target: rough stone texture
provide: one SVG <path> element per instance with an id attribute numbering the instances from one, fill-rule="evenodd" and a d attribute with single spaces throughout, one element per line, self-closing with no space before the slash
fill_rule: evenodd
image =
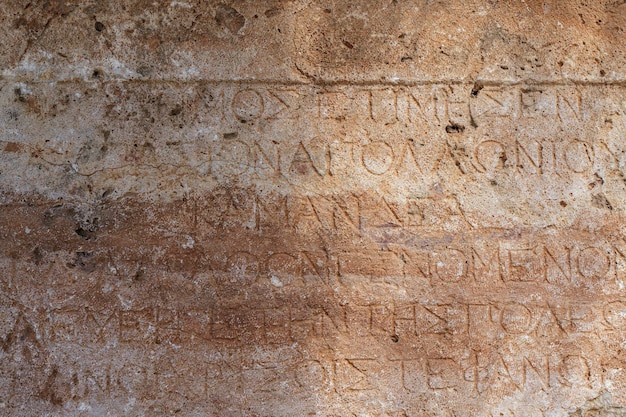
<path id="1" fill-rule="evenodd" d="M 536 417 L 626 416 L 626 135 L 626 3 L 622 1 L 223 1 L 0 1 L 0 416 L 216 416 Z"/>

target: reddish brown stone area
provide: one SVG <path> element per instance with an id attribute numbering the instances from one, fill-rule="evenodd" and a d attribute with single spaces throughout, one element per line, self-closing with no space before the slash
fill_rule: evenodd
<path id="1" fill-rule="evenodd" d="M 301 1 L 60 1 L 0 0 L 0 416 L 421 417 L 626 417 L 626 2 L 620 1 Z"/>

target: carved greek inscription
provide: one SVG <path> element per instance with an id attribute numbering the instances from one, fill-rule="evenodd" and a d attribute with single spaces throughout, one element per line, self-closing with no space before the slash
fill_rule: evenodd
<path id="1" fill-rule="evenodd" d="M 213 127 L 175 140 L 165 140 L 144 149 L 125 142 L 113 145 L 125 148 L 129 158 L 153 166 L 179 166 L 188 164 L 190 169 L 210 182 L 239 184 L 266 181 L 287 186 L 293 191 L 311 189 L 318 185 L 330 189 L 339 189 L 348 184 L 366 188 L 391 179 L 403 179 L 395 184 L 404 189 L 435 186 L 440 174 L 459 176 L 457 180 L 475 183 L 486 179 L 502 185 L 501 176 L 564 184 L 572 180 L 591 180 L 600 169 L 620 173 L 619 151 L 609 139 L 592 126 L 588 88 L 574 86 L 535 85 L 531 86 L 486 86 L 473 93 L 470 86 L 431 85 L 415 87 L 358 87 L 354 86 L 319 88 L 300 86 L 269 87 L 262 85 L 239 86 L 222 84 L 209 86 L 204 93 L 208 113 L 197 116 Z M 286 124 L 316 118 L 320 119 L 315 128 L 290 129 Z M 495 119 L 508 121 L 486 131 L 483 126 Z M 345 121 L 356 122 L 355 129 L 340 128 Z M 530 119 L 537 129 L 529 129 L 527 124 Z M 579 130 L 588 125 L 588 133 L 580 134 Z M 449 133 L 458 130 L 460 135 Z M 161 146 L 169 151 L 160 151 Z"/>
<path id="2" fill-rule="evenodd" d="M 598 385 L 598 361 L 578 355 L 521 355 L 515 356 L 491 355 L 478 351 L 465 351 L 453 356 L 395 357 L 360 357 L 340 356 L 333 358 L 308 357 L 275 361 L 238 361 L 239 358 L 196 361 L 193 367 L 185 362 L 190 359 L 183 355 L 160 357 L 152 363 L 144 365 L 129 364 L 122 366 L 104 362 L 97 369 L 87 368 L 78 363 L 70 363 L 55 375 L 57 386 L 71 391 L 74 399 L 78 400 L 94 395 L 114 395 L 151 392 L 158 401 L 196 400 L 212 402 L 222 395 L 230 394 L 263 396 L 278 392 L 294 397 L 312 392 L 327 392 L 330 388 L 341 397 L 349 398 L 379 391 L 385 392 L 393 387 L 395 395 L 402 398 L 417 395 L 456 392 L 482 399 L 500 393 L 531 393 L 538 389 L 566 390 L 591 388 Z M 386 416 L 422 416 L 403 411 L 385 412 L 373 410 L 373 415 Z M 518 414 L 512 412 L 499 415 L 514 416 Z"/>
<path id="3" fill-rule="evenodd" d="M 28 158 L 33 172 L 64 172 L 75 200 L 66 199 L 42 216 L 16 215 L 19 203 L 35 214 L 39 203 L 9 202 L 0 229 L 6 241 L 0 271 L 0 302 L 7 313 L 0 323 L 0 351 L 10 364 L 27 367 L 41 359 L 44 377 L 37 389 L 67 389 L 74 401 L 90 404 L 92 396 L 154 398 L 153 414 L 168 414 L 187 400 L 214 406 L 206 415 L 289 415 L 257 409 L 255 403 L 278 398 L 303 404 L 303 415 L 314 415 L 323 399 L 335 415 L 347 403 L 353 415 L 407 416 L 523 415 L 505 403 L 487 409 L 481 403 L 498 398 L 532 398 L 533 404 L 523 411 L 530 415 L 554 415 L 571 410 L 549 406 L 545 396 L 566 398 L 610 388 L 626 367 L 620 353 L 626 328 L 626 242 L 614 227 L 622 221 L 623 151 L 619 136 L 609 125 L 622 123 L 621 102 L 612 85 L 603 86 L 612 98 L 594 100 L 587 84 L 475 84 L 458 83 L 281 85 L 246 82 L 188 84 L 185 106 L 137 110 L 123 100 L 108 109 L 112 121 L 143 140 L 112 139 L 110 128 L 102 156 L 91 159 L 82 143 L 53 145 L 42 152 L 11 140 L 4 151 L 12 158 Z M 176 198 L 145 202 L 130 191 L 100 190 L 102 184 L 149 184 L 156 192 L 175 188 Z M 74 356 L 113 349 L 121 353 L 114 363 L 94 357 L 88 370 Z M 165 119 L 163 131 L 142 125 L 155 116 Z M 470 399 L 463 410 L 445 409 L 450 402 Z M 84 194 L 93 197 L 93 205 L 79 202 Z M 76 122 L 76 132 L 93 131 Z M 58 370 L 47 365 L 58 362 L 66 367 Z"/>
<path id="4" fill-rule="evenodd" d="M 609 161 L 613 156 L 602 141 L 586 141 L 564 137 L 555 140 L 549 137 L 542 138 L 524 137 L 501 139 L 484 138 L 471 141 L 461 147 L 439 138 L 432 139 L 422 136 L 403 136 L 392 142 L 379 140 L 364 142 L 348 139 L 308 137 L 296 139 L 296 143 L 267 140 L 226 139 L 209 145 L 210 163 L 210 172 L 219 180 L 239 178 L 279 180 L 283 178 L 296 183 L 307 179 L 330 184 L 339 180 L 344 181 L 361 176 L 374 180 L 378 178 L 402 178 L 414 184 L 429 184 L 435 181 L 437 173 L 451 170 L 473 182 L 481 176 L 491 177 L 496 174 L 525 177 L 532 176 L 563 180 L 570 177 L 588 175 L 596 168 L 607 164 L 610 169 L 619 169 Z"/>
<path id="5" fill-rule="evenodd" d="M 517 86 L 485 86 L 477 90 L 470 85 L 449 85 L 437 84 L 412 87 L 386 86 L 359 87 L 355 86 L 320 88 L 301 86 L 280 86 L 254 85 L 243 87 L 228 84 L 209 87 L 204 94 L 205 102 L 214 109 L 219 111 L 225 119 L 247 123 L 259 120 L 275 121 L 317 117 L 323 120 L 340 121 L 357 118 L 387 125 L 395 123 L 456 123 L 475 122 L 496 117 L 521 118 L 545 118 L 562 123 L 579 122 L 586 117 L 583 93 L 580 88 L 549 85 Z"/>
<path id="6" fill-rule="evenodd" d="M 328 231 L 341 229 L 347 232 L 358 233 L 372 229 L 388 229 L 403 228 L 436 231 L 440 230 L 451 231 L 471 229 L 472 225 L 463 212 L 458 200 L 453 197 L 432 198 L 428 197 L 407 197 L 399 200 L 388 195 L 373 195 L 362 193 L 346 193 L 342 195 L 282 195 L 269 193 L 252 197 L 243 191 L 233 191 L 230 195 L 217 192 L 211 200 L 199 202 L 198 217 L 199 224 L 215 227 L 239 227 L 269 234 L 278 226 L 294 230 L 313 230 Z"/>
<path id="7" fill-rule="evenodd" d="M 353 288 L 368 283 L 379 283 L 408 289 L 426 286 L 454 292 L 459 284 L 477 288 L 487 285 L 494 291 L 506 292 L 508 288 L 546 289 L 559 287 L 559 291 L 582 291 L 586 294 L 620 294 L 626 277 L 626 246 L 623 241 L 571 240 L 565 235 L 561 238 L 541 237 L 517 239 L 485 239 L 471 228 L 450 228 L 450 237 L 458 230 L 463 230 L 475 237 L 455 244 L 430 244 L 430 248 L 416 248 L 412 238 L 406 243 L 394 243 L 393 236 L 404 239 L 401 226 L 420 219 L 399 206 L 382 199 L 324 201 L 324 206 L 317 199 L 298 200 L 298 205 L 305 204 L 306 212 L 297 211 L 297 218 L 285 212 L 285 219 L 295 219 L 293 233 L 299 233 L 306 220 L 308 225 L 327 226 L 313 229 L 313 237 L 320 231 L 339 230 L 355 237 L 367 236 L 372 244 L 386 240 L 386 249 L 364 249 L 352 248 L 344 242 L 306 243 L 299 248 L 262 245 L 248 250 L 215 245 L 212 240 L 196 236 L 193 244 L 202 254 L 202 266 L 188 273 L 190 280 L 202 274 L 204 282 L 219 294 L 234 290 L 239 292 L 250 286 L 278 291 L 290 291 L 297 288 Z M 130 259 L 111 259 L 114 274 L 141 275 L 146 268 L 134 265 Z M 8 277 L 30 276 L 29 263 L 15 261 L 10 263 Z M 426 236 L 440 236 L 441 224 L 448 219 L 462 218 L 460 211 L 458 216 L 449 215 L 420 230 Z M 123 333 L 146 332 L 147 338 L 152 330 L 142 328 L 146 319 L 127 323 L 128 328 Z M 105 316 L 92 315 L 85 313 L 90 320 L 103 326 L 111 320 L 111 313 Z M 21 291 L 29 281 L 12 279 L 15 288 L 7 288 L 8 294 Z M 58 312 L 59 321 L 65 313 L 69 324 L 78 322 L 71 315 L 84 314 L 73 310 Z M 274 238 L 271 232 L 262 232 L 276 223 L 266 224 L 261 222 L 261 232 L 266 233 L 270 243 Z M 373 226 L 375 219 L 382 232 L 380 236 L 363 225 Z M 175 255 L 154 259 L 160 265 Z M 259 230 L 250 227 L 249 236 L 258 236 Z M 429 216 L 426 209 L 423 215 L 422 225 Z M 277 207 L 284 207 L 285 200 L 279 200 Z M 164 310 L 161 320 L 169 320 Z M 182 254 L 193 249 L 182 247 Z M 41 286 L 49 282 L 40 280 L 37 284 Z M 269 215 L 272 205 L 265 205 Z"/>
<path id="8" fill-rule="evenodd" d="M 122 343 L 168 344 L 173 347 L 188 346 L 200 346 L 207 343 L 230 343 L 244 340 L 268 344 L 284 344 L 328 336 L 349 335 L 356 337 L 380 336 L 397 338 L 396 343 L 407 338 L 414 343 L 427 343 L 425 336 L 456 338 L 465 346 L 479 345 L 486 340 L 502 339 L 523 340 L 525 335 L 550 342 L 568 336 L 608 335 L 626 329 L 626 303 L 615 298 L 596 303 L 565 303 L 558 301 L 535 304 L 516 302 L 462 302 L 438 303 L 434 302 L 359 304 L 344 306 L 329 304 L 321 306 L 284 307 L 256 307 L 226 306 L 210 309 L 170 310 L 148 307 L 131 310 L 115 309 L 108 313 L 83 310 L 51 310 L 48 319 L 37 323 L 48 342 L 86 345 L 106 343 L 112 339 Z M 93 317 L 106 318 L 96 322 Z"/>

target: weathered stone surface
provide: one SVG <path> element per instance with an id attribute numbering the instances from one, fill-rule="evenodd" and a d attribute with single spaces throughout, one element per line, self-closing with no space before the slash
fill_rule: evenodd
<path id="1" fill-rule="evenodd" d="M 626 416 L 626 177 L 625 2 L 380 1 L 146 2 L 138 1 L 2 1 L 0 9 L 0 416 L 58 415 L 323 416 L 423 417 L 428 416 Z"/>

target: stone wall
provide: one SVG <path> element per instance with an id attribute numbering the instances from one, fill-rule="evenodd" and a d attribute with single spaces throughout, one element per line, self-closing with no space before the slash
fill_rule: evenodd
<path id="1" fill-rule="evenodd" d="M 497 417 L 623 416 L 626 404 L 626 4 L 622 1 L 400 1 L 164 1 L 0 0 L 0 416 L 256 416 Z"/>

